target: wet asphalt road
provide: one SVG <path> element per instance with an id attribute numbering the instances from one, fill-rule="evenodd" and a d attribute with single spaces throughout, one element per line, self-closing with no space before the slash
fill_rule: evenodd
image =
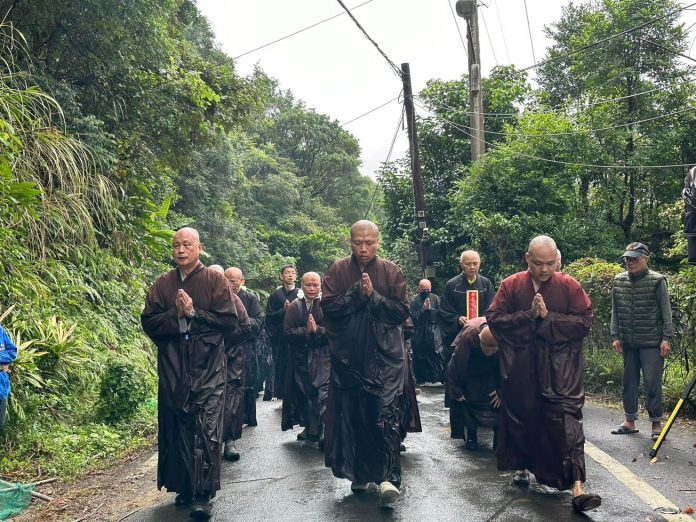
<path id="1" fill-rule="evenodd" d="M 400 500 L 391 508 L 380 508 L 378 495 L 374 492 L 353 495 L 348 480 L 336 479 L 323 464 L 323 455 L 314 444 L 295 441 L 298 430 L 280 432 L 280 403 L 257 402 L 259 427 L 246 428 L 238 445 L 243 458 L 237 463 L 223 462 L 222 489 L 213 501 L 213 520 L 228 521 L 304 520 L 309 521 L 393 521 L 410 520 L 437 521 L 557 521 L 661 521 L 665 519 L 629 487 L 587 455 L 587 491 L 601 494 L 603 506 L 583 516 L 574 514 L 570 507 L 570 492 L 548 491 L 537 485 L 522 489 L 511 484 L 511 472 L 497 472 L 491 445 L 491 432 L 483 428 L 479 433 L 480 451 L 470 452 L 463 448 L 463 441 L 449 438 L 448 411 L 443 406 L 442 387 L 428 385 L 418 397 L 424 433 L 410 434 L 406 440 L 407 452 L 402 455 L 403 480 Z M 611 436 L 608 431 L 623 420 L 620 412 L 596 406 L 585 406 L 585 434 L 588 441 L 611 456 L 681 508 L 696 506 L 696 447 L 696 432 L 687 430 L 676 423 L 660 449 L 658 463 L 651 465 L 647 456 L 651 446 L 648 420 L 639 420 L 640 433 L 632 436 Z M 128 518 L 129 522 L 189 521 L 188 510 L 174 507 L 171 494 L 168 502 L 140 511 Z"/>

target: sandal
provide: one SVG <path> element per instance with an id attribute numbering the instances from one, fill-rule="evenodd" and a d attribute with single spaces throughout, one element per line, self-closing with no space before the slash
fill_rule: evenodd
<path id="1" fill-rule="evenodd" d="M 611 430 L 611 434 L 618 435 L 625 435 L 638 433 L 640 431 L 637 429 L 630 429 L 623 425 L 619 425 L 618 428 L 614 429 Z"/>
<path id="2" fill-rule="evenodd" d="M 580 513 L 594 509 L 601 505 L 601 496 L 594 494 L 584 494 L 576 496 L 572 500 L 572 505 L 573 509 L 576 513 Z"/>
<path id="3" fill-rule="evenodd" d="M 652 431 L 651 435 L 651 439 L 654 441 L 657 441 L 660 436 L 662 432 L 663 431 Z"/>

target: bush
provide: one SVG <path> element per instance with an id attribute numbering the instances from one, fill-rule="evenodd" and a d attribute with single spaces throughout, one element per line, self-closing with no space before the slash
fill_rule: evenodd
<path id="1" fill-rule="evenodd" d="M 117 361 L 108 365 L 101 379 L 97 411 L 101 419 L 110 424 L 115 424 L 122 421 L 131 419 L 140 405 L 150 396 L 147 376 L 138 366 L 129 362 Z"/>

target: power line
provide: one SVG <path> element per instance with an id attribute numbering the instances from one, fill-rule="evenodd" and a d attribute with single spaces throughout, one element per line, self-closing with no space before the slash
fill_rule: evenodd
<path id="1" fill-rule="evenodd" d="M 399 96 L 395 97 L 380 105 L 358 116 L 340 124 L 339 127 L 343 127 L 360 119 L 386 106 L 399 99 L 401 95 L 399 93 Z"/>
<path id="2" fill-rule="evenodd" d="M 382 50 L 379 46 L 369 35 L 356 19 L 351 12 L 345 5 L 342 0 L 337 0 L 339 4 L 343 7 L 346 12 L 365 36 L 375 47 L 379 53 L 383 56 L 397 76 L 401 79 L 401 71 L 394 63 Z"/>
<path id="3" fill-rule="evenodd" d="M 669 48 L 651 40 L 646 39 L 638 37 L 635 38 L 642 42 L 648 43 L 657 47 L 663 50 L 674 54 L 687 59 L 691 61 L 696 62 L 696 60 L 690 56 L 684 54 L 677 50 Z"/>
<path id="4" fill-rule="evenodd" d="M 678 8 L 665 14 L 633 27 L 597 41 L 583 46 L 573 51 L 570 51 L 561 55 L 549 58 L 538 63 L 537 64 L 535 59 L 535 64 L 519 70 L 520 73 L 554 61 L 569 57 L 601 44 L 632 32 L 643 28 L 663 19 L 671 16 L 696 5 L 696 2 L 695 2 L 686 6 Z"/>
<path id="5" fill-rule="evenodd" d="M 537 62 L 535 55 L 534 45 L 533 42 L 530 22 L 529 19 L 527 4 L 526 0 L 524 0 L 524 5 L 526 18 L 528 27 L 528 31 L 529 35 L 533 58 L 534 63 L 535 65 L 533 66 L 536 66 Z"/>
<path id="6" fill-rule="evenodd" d="M 326 22 L 334 19 L 347 13 L 344 11 L 325 19 L 281 37 L 265 44 L 245 52 L 231 59 L 235 60 L 284 40 L 320 25 Z M 368 0 L 353 7 L 352 10 L 356 9 L 370 3 L 375 0 Z"/>
<path id="7" fill-rule="evenodd" d="M 484 15 L 482 10 L 480 13 L 488 39 L 493 55 L 496 66 L 498 65 L 498 62 L 494 47 L 491 38 L 490 34 L 488 30 Z"/>
<path id="8" fill-rule="evenodd" d="M 654 88 L 648 90 L 628 95 L 615 98 L 598 100 L 585 106 L 585 109 L 595 106 L 607 103 L 611 103 L 634 97 L 640 96 L 664 90 L 660 88 Z M 531 114 L 544 114 L 565 113 L 569 108 L 550 108 L 552 109 L 535 111 L 532 110 L 526 111 Z M 496 117 L 509 117 L 520 116 L 523 112 L 511 113 L 482 112 L 483 116 Z M 441 107 L 453 110 L 459 110 L 459 108 L 443 104 L 442 103 Z M 477 114 L 479 112 L 465 111 L 465 114 Z M 415 97 L 425 104 L 425 100 L 418 96 Z M 580 114 L 585 111 L 578 111 L 577 114 Z"/>
<path id="9" fill-rule="evenodd" d="M 382 163 L 387 163 L 390 161 L 391 157 L 399 131 L 403 123 L 404 111 L 403 106 L 402 108 L 397 125 L 395 130 L 393 136 L 388 154 L 386 160 Z M 364 219 L 366 219 L 372 207 L 377 191 L 379 187 L 379 183 L 375 183 L 375 187 L 371 198 L 370 203 L 365 213 Z"/>
<path id="10" fill-rule="evenodd" d="M 495 10 L 498 21 L 499 27 L 501 31 L 501 35 L 502 35 L 508 64 L 511 63 L 510 57 L 509 55 L 505 32 L 503 29 L 501 20 L 499 12 L 497 5 L 497 1 L 495 4 Z"/>
<path id="11" fill-rule="evenodd" d="M 694 164 L 690 164 L 650 165 L 613 165 L 591 164 L 561 161 L 511 150 L 510 152 L 517 156 L 525 157 L 539 161 L 575 167 L 611 169 L 637 169 L 641 168 L 652 169 L 677 168 L 690 167 Z M 481 139 L 474 136 L 468 131 L 468 127 L 460 125 L 445 119 L 435 114 L 432 115 L 444 122 L 448 123 L 463 133 L 471 139 L 478 139 L 490 147 L 493 147 L 497 145 Z M 428 109 L 421 106 L 421 108 L 429 112 Z"/>
<path id="12" fill-rule="evenodd" d="M 455 26 L 459 35 L 459 37 L 463 47 L 465 55 L 468 60 L 468 54 L 467 47 L 464 41 L 459 25 L 457 21 L 456 15 L 451 3 L 450 0 L 445 0 L 447 3 L 451 12 Z"/>

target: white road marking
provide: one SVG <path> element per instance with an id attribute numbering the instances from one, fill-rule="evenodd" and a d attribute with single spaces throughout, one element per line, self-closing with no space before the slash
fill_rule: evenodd
<path id="1" fill-rule="evenodd" d="M 612 474 L 642 500 L 669 522 L 693 522 L 694 519 L 690 516 L 679 512 L 679 507 L 665 497 L 658 491 L 644 481 L 618 461 L 588 441 L 586 439 L 585 444 L 585 453 Z M 662 510 L 674 511 L 677 513 L 666 513 Z"/>

